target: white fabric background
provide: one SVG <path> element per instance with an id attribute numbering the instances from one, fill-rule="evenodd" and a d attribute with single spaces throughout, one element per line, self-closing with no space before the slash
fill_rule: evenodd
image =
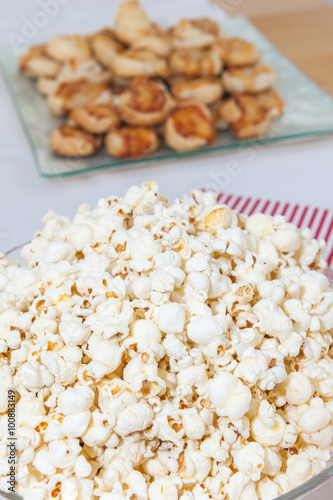
<path id="1" fill-rule="evenodd" d="M 5 251 L 28 240 L 41 225 L 40 220 L 49 207 L 62 214 L 73 215 L 78 205 L 84 201 L 94 205 L 98 198 L 112 194 L 121 195 L 132 184 L 154 179 L 160 183 L 161 191 L 172 198 L 192 189 L 214 184 L 218 190 L 295 202 L 332 208 L 333 162 L 333 137 L 300 144 L 261 147 L 245 157 L 239 153 L 231 153 L 130 170 L 110 171 L 85 177 L 62 180 L 47 180 L 39 177 L 27 142 L 4 83 L 0 77 L 0 251 Z M 95 30 L 106 24 L 111 24 L 119 0 L 62 0 L 63 5 L 57 14 L 50 18 L 44 27 L 39 28 L 31 43 L 47 39 L 53 34 Z M 8 33 L 20 34 L 27 20 L 32 20 L 41 7 L 38 0 L 1 0 L 0 5 L 0 45 L 10 47 Z M 181 16 L 201 15 L 207 12 L 204 0 L 142 0 L 151 14 L 157 21 L 166 23 L 175 21 Z M 325 488 L 310 498 L 332 498 L 329 488 Z M 211 14 L 216 18 L 223 18 L 223 13 L 211 6 Z M 233 167 L 233 175 L 228 174 Z"/>

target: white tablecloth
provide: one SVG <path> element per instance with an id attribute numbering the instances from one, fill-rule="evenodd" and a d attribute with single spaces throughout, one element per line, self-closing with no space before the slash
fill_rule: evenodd
<path id="1" fill-rule="evenodd" d="M 231 153 L 129 170 L 111 171 L 84 177 L 61 180 L 47 180 L 39 177 L 27 142 L 4 82 L 0 80 L 0 251 L 4 251 L 28 240 L 41 225 L 40 219 L 49 208 L 66 215 L 73 215 L 78 205 L 84 201 L 94 205 L 100 197 L 112 194 L 122 195 L 130 185 L 153 179 L 159 182 L 161 191 L 172 198 L 192 189 L 206 186 L 234 193 L 245 194 L 331 208 L 332 204 L 333 167 L 333 142 L 332 137 L 300 144 L 261 147 L 245 158 L 239 153 Z M 52 34 L 91 31 L 99 28 L 104 24 L 111 24 L 119 0 L 49 0 L 57 3 L 59 9 L 48 16 L 46 24 L 31 33 L 30 43 L 48 39 Z M 0 43 L 8 47 L 16 34 L 22 36 L 22 30 L 29 29 L 29 22 L 38 21 L 41 25 L 46 21 L 39 14 L 43 0 L 12 0 L 0 2 Z M 202 0 L 142 0 L 157 21 L 173 21 L 182 16 L 195 14 L 202 15 L 205 11 Z M 236 175 L 229 175 L 230 167 L 237 162 Z M 211 7 L 214 17 L 224 17 L 215 7 Z M 333 498 L 326 487 L 326 493 L 320 493 L 322 499 Z"/>

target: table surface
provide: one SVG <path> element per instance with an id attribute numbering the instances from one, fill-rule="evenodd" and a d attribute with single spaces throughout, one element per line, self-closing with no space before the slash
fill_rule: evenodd
<path id="1" fill-rule="evenodd" d="M 30 239 L 33 233 L 41 227 L 40 219 L 50 207 L 60 214 L 73 215 L 81 201 L 94 205 L 99 198 L 113 194 L 122 195 L 129 186 L 153 179 L 159 183 L 161 192 L 173 199 L 192 189 L 214 184 L 218 189 L 227 192 L 283 200 L 324 207 L 332 207 L 333 170 L 332 166 L 333 148 L 332 137 L 297 144 L 273 145 L 255 149 L 249 161 L 236 152 L 214 156 L 178 161 L 157 166 L 144 166 L 137 169 L 117 171 L 107 171 L 88 176 L 63 180 L 42 179 L 38 175 L 28 143 L 19 122 L 4 81 L 0 78 L 0 223 L 0 251 L 5 251 Z M 77 0 L 62 0 L 59 12 L 49 19 L 46 26 L 39 28 L 31 43 L 47 39 L 53 34 L 97 29 L 105 23 L 111 24 L 117 1 L 99 0 L 96 13 L 96 2 Z M 30 0 L 23 3 L 19 0 L 0 3 L 0 44 L 9 46 L 9 33 L 20 34 L 26 18 L 30 20 L 40 8 L 38 0 Z M 168 2 L 168 10 L 179 16 L 190 6 L 193 13 L 198 0 L 167 0 L 144 0 L 143 4 L 148 6 L 156 18 L 163 18 L 162 10 Z M 228 164 L 239 164 L 238 175 L 228 175 Z M 327 490 L 320 498 L 332 498 Z M 169 8 L 173 1 L 178 8 Z M 272 2 L 267 2 L 268 8 L 272 8 Z M 317 0 L 306 0 L 311 3 Z M 248 10 L 249 2 L 245 2 Z"/>

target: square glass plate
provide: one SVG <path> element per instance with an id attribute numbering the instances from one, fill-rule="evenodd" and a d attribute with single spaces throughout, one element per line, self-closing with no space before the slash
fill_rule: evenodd
<path id="1" fill-rule="evenodd" d="M 249 40 L 256 44 L 262 54 L 262 61 L 271 65 L 276 71 L 278 77 L 275 87 L 282 95 L 286 104 L 285 115 L 273 121 L 270 129 L 264 136 L 251 140 L 241 140 L 234 138 L 229 131 L 219 133 L 216 144 L 199 150 L 187 153 L 175 153 L 164 144 L 155 153 L 142 159 L 130 160 L 119 160 L 111 157 L 103 150 L 93 157 L 81 159 L 58 158 L 49 149 L 49 139 L 51 131 L 62 123 L 62 120 L 50 114 L 44 97 L 37 93 L 34 82 L 27 79 L 18 73 L 16 59 L 12 52 L 2 53 L 1 60 L 4 74 L 13 97 L 18 112 L 30 143 L 39 172 L 43 177 L 64 177 L 91 172 L 102 169 L 132 167 L 152 162 L 157 163 L 163 161 L 213 153 L 261 144 L 301 140 L 323 135 L 333 134 L 333 99 L 299 69 L 255 28 L 247 18 L 240 17 L 226 19 L 221 23 L 226 36 L 238 36 Z"/>

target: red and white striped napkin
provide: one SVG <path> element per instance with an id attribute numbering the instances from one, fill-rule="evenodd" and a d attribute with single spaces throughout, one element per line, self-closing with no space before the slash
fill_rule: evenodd
<path id="1" fill-rule="evenodd" d="M 303 206 L 286 202 L 268 200 L 224 193 L 218 194 L 218 202 L 226 205 L 240 213 L 251 215 L 259 212 L 271 215 L 284 215 L 288 221 L 293 223 L 302 229 L 306 228 L 310 228 L 315 239 L 324 239 L 327 246 L 327 261 L 330 266 L 333 261 L 333 212 L 332 210 L 315 207 Z"/>

